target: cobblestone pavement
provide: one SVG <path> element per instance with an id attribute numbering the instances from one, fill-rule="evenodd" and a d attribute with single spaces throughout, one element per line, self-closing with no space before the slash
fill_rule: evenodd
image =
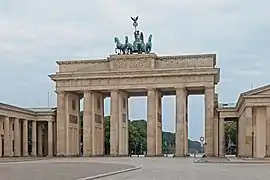
<path id="1" fill-rule="evenodd" d="M 94 162 L 89 158 L 84 160 L 81 158 L 69 158 L 65 159 L 58 158 L 54 159 L 51 159 L 39 161 L 11 162 L 9 163 L 0 163 L 0 180 L 74 180 L 87 177 L 105 173 L 112 172 L 134 167 L 134 166 L 122 164 L 110 163 L 104 163 L 107 161 Z"/>
<path id="2" fill-rule="evenodd" d="M 261 164 L 255 163 L 241 163 L 237 164 L 233 163 L 194 163 L 194 158 L 174 158 L 164 157 L 154 158 L 138 157 L 128 158 L 121 158 L 55 158 L 46 160 L 29 162 L 9 163 L 4 163 L 0 164 L 0 179 L 9 180 L 58 180 L 75 180 L 79 178 L 87 177 L 103 173 L 112 172 L 141 165 L 142 169 L 101 178 L 103 180 L 167 180 L 207 180 L 211 179 L 226 180 L 230 179 L 245 180 L 268 180 L 270 175 L 270 163 L 265 163 Z"/>

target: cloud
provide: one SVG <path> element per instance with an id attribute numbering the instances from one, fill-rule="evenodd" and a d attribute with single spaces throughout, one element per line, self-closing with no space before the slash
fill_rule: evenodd
<path id="1" fill-rule="evenodd" d="M 269 62 L 268 57 L 268 51 L 270 40 L 270 24 L 267 19 L 270 15 L 269 7 L 270 2 L 261 0 L 257 1 L 245 0 L 234 1 L 230 0 L 225 1 L 207 0 L 186 0 L 182 1 L 174 0 L 147 1 L 143 0 L 131 1 L 117 0 L 113 1 L 105 0 L 82 0 L 78 1 L 66 0 L 49 0 L 45 1 L 27 0 L 22 1 L 16 0 L 0 1 L 0 57 L 1 61 L 0 72 L 1 81 L 0 100 L 10 103 L 29 107 L 38 106 L 47 106 L 47 91 L 53 92 L 52 83 L 46 75 L 57 71 L 55 60 L 72 59 L 86 59 L 105 58 L 114 52 L 113 36 L 118 36 L 122 41 L 126 34 L 132 39 L 133 26 L 129 16 L 139 15 L 139 29 L 145 33 L 145 38 L 153 33 L 153 51 L 160 55 L 174 55 L 182 53 L 194 53 L 213 52 L 217 53 L 217 66 L 221 68 L 221 80 L 218 86 L 218 92 L 222 101 L 235 101 L 240 93 L 250 87 L 251 82 L 256 86 L 269 83 L 269 79 L 264 74 L 268 73 Z M 174 130 L 172 113 L 165 113 L 165 130 Z M 195 113 L 202 111 L 195 106 L 191 119 L 201 118 Z M 166 112 L 174 108 L 169 102 L 165 100 Z M 139 111 L 134 113 L 134 117 L 141 117 L 145 115 Z M 193 134 L 194 138 L 201 135 L 202 131 Z M 134 100 L 134 108 L 138 108 L 137 100 Z M 196 97 L 194 101 L 199 101 Z"/>

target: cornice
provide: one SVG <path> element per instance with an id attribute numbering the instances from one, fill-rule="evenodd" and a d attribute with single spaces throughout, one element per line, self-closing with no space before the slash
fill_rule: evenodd
<path id="1" fill-rule="evenodd" d="M 92 64 L 96 63 L 94 64 L 108 62 L 110 61 L 106 59 L 100 59 L 94 60 L 86 59 L 84 60 L 65 60 L 57 61 L 55 62 L 59 65 L 68 64 Z"/>
<path id="2" fill-rule="evenodd" d="M 101 63 L 108 62 L 111 60 L 125 60 L 138 59 L 136 60 L 142 59 L 153 58 L 157 60 L 175 60 L 194 59 L 209 58 L 213 58 L 214 62 L 214 65 L 216 65 L 216 54 L 212 53 L 200 54 L 187 54 L 172 56 L 159 56 L 154 53 L 150 53 L 148 54 L 143 54 L 119 55 L 111 55 L 105 59 L 95 59 L 97 60 L 86 59 L 62 60 L 58 60 L 55 62 L 59 65 L 68 64 L 84 64 Z"/>
<path id="3" fill-rule="evenodd" d="M 157 60 L 168 60 L 172 59 L 170 60 L 185 59 L 192 59 L 207 58 L 213 58 L 215 63 L 216 58 L 216 54 L 192 54 L 190 55 L 185 55 L 169 56 L 159 56 L 158 55 Z"/>
<path id="4" fill-rule="evenodd" d="M 201 75 L 214 75 L 218 73 L 218 69 L 216 67 L 215 69 L 211 68 L 206 68 L 202 69 L 181 69 L 181 71 L 178 70 L 180 69 L 163 69 L 144 71 L 113 71 L 107 72 L 109 71 L 101 72 L 85 72 L 65 73 L 57 73 L 49 76 L 54 80 L 60 80 L 79 79 L 105 79 L 120 78 L 129 77 L 127 78 L 140 77 L 157 77 L 164 76 L 162 77 L 173 76 L 181 76 L 186 75 L 184 76 Z"/>
<path id="5" fill-rule="evenodd" d="M 135 54 L 119 55 L 110 55 L 107 59 L 108 61 L 115 60 L 132 60 L 135 59 L 133 60 L 137 59 L 135 60 L 147 59 L 151 58 L 152 59 L 156 59 L 158 56 L 154 53 L 151 53 L 147 54 Z"/>
<path id="6" fill-rule="evenodd" d="M 16 113 L 19 113 L 27 115 L 33 116 L 33 118 L 37 116 L 44 115 L 55 115 L 55 111 L 57 110 L 52 108 L 52 111 L 37 111 L 26 108 L 22 108 L 17 106 L 10 105 L 8 104 L 0 103 L 0 109 L 1 109 L 12 112 Z M 12 113 L 10 114 L 12 117 Z"/>
<path id="7" fill-rule="evenodd" d="M 4 109 L 17 112 L 22 113 L 24 113 L 30 115 L 35 115 L 36 112 L 25 108 L 23 108 L 16 106 L 11 105 L 3 103 L 0 103 L 0 109 Z"/>

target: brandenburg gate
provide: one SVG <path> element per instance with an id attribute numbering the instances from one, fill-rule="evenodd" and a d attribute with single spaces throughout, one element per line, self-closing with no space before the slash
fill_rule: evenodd
<path id="1" fill-rule="evenodd" d="M 214 114 L 215 86 L 219 81 L 219 69 L 215 67 L 216 59 L 216 54 L 169 56 L 158 56 L 152 53 L 144 54 L 112 55 L 106 59 L 94 60 L 86 60 L 58 61 L 59 68 L 59 72 L 50 76 L 56 83 L 57 101 L 57 155 L 68 155 L 79 154 L 79 125 L 80 99 L 84 97 L 83 132 L 83 154 L 86 156 L 98 156 L 104 154 L 104 123 L 103 106 L 104 98 L 109 96 L 111 101 L 110 138 L 110 152 L 111 156 L 124 156 L 128 155 L 128 98 L 132 96 L 142 96 L 147 95 L 147 156 L 158 156 L 162 154 L 162 140 L 161 99 L 163 95 L 176 95 L 176 156 L 183 156 L 188 153 L 187 120 L 187 97 L 191 94 L 205 94 L 205 125 L 206 154 L 213 155 L 214 151 L 214 124 L 216 120 Z"/>
<path id="2" fill-rule="evenodd" d="M 104 114 L 103 105 L 105 97 L 110 97 L 110 156 L 125 156 L 129 155 L 128 140 L 128 99 L 133 96 L 147 96 L 147 156 L 162 156 L 162 115 L 161 98 L 165 95 L 176 95 L 176 156 L 184 156 L 188 154 L 187 100 L 188 95 L 197 94 L 205 94 L 205 139 L 206 145 L 205 147 L 206 155 L 213 156 L 215 153 L 215 138 L 214 125 L 218 126 L 218 120 L 215 116 L 215 86 L 219 81 L 219 68 L 215 68 L 216 62 L 216 54 L 210 54 L 186 55 L 172 56 L 160 56 L 150 52 L 152 47 L 152 35 L 149 36 L 148 41 L 144 43 L 143 33 L 137 30 L 138 22 L 137 24 L 138 17 L 132 18 L 135 29 L 134 34 L 135 41 L 131 45 L 126 35 L 124 44 L 120 43 L 119 38 L 115 36 L 116 50 L 121 51 L 117 54 L 111 55 L 105 59 L 89 60 L 80 60 L 58 61 L 59 70 L 56 74 L 50 75 L 51 79 L 56 82 L 57 104 L 57 132 L 56 136 L 57 150 L 56 156 L 66 156 L 79 154 L 80 148 L 80 137 L 79 133 L 80 125 L 79 121 L 80 105 L 80 99 L 84 97 L 83 130 L 83 156 L 100 156 L 104 155 Z"/>
<path id="3" fill-rule="evenodd" d="M 205 94 L 205 140 L 204 148 L 206 156 L 224 157 L 226 154 L 225 125 L 227 121 L 236 121 L 236 152 L 236 156 L 261 158 L 270 157 L 270 84 L 240 94 L 237 103 L 233 106 L 218 103 L 218 95 L 214 90 L 220 79 L 220 69 L 216 67 L 216 54 L 202 54 L 167 56 L 159 56 L 152 52 L 152 35 L 148 35 L 148 40 L 144 42 L 144 34 L 137 29 L 138 23 L 138 17 L 132 18 L 134 29 L 134 42 L 130 44 L 127 35 L 123 44 L 118 37 L 114 38 L 116 53 L 104 59 L 86 60 L 75 60 L 57 61 L 59 68 L 57 73 L 48 76 L 55 82 L 57 97 L 57 108 L 38 108 L 28 109 L 6 104 L 0 102 L 0 157 L 23 156 L 76 156 L 81 154 L 81 148 L 83 156 L 105 156 L 104 147 L 104 123 L 104 98 L 110 97 L 110 156 L 129 156 L 128 137 L 128 120 L 129 116 L 128 99 L 133 96 L 147 96 L 147 156 L 162 156 L 162 97 L 168 95 L 176 95 L 175 140 L 175 156 L 188 156 L 188 95 Z M 80 101 L 83 97 L 83 123 L 80 119 Z M 83 127 L 82 138 L 80 131 Z"/>

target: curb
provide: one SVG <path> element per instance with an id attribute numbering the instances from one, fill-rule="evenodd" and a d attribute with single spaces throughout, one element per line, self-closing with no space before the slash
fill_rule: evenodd
<path id="1" fill-rule="evenodd" d="M 126 169 L 113 172 L 106 173 L 93 176 L 83 178 L 75 179 L 78 180 L 91 180 L 101 178 L 110 176 L 123 173 L 137 170 L 141 169 L 141 167 L 132 167 L 134 168 L 130 168 Z"/>

